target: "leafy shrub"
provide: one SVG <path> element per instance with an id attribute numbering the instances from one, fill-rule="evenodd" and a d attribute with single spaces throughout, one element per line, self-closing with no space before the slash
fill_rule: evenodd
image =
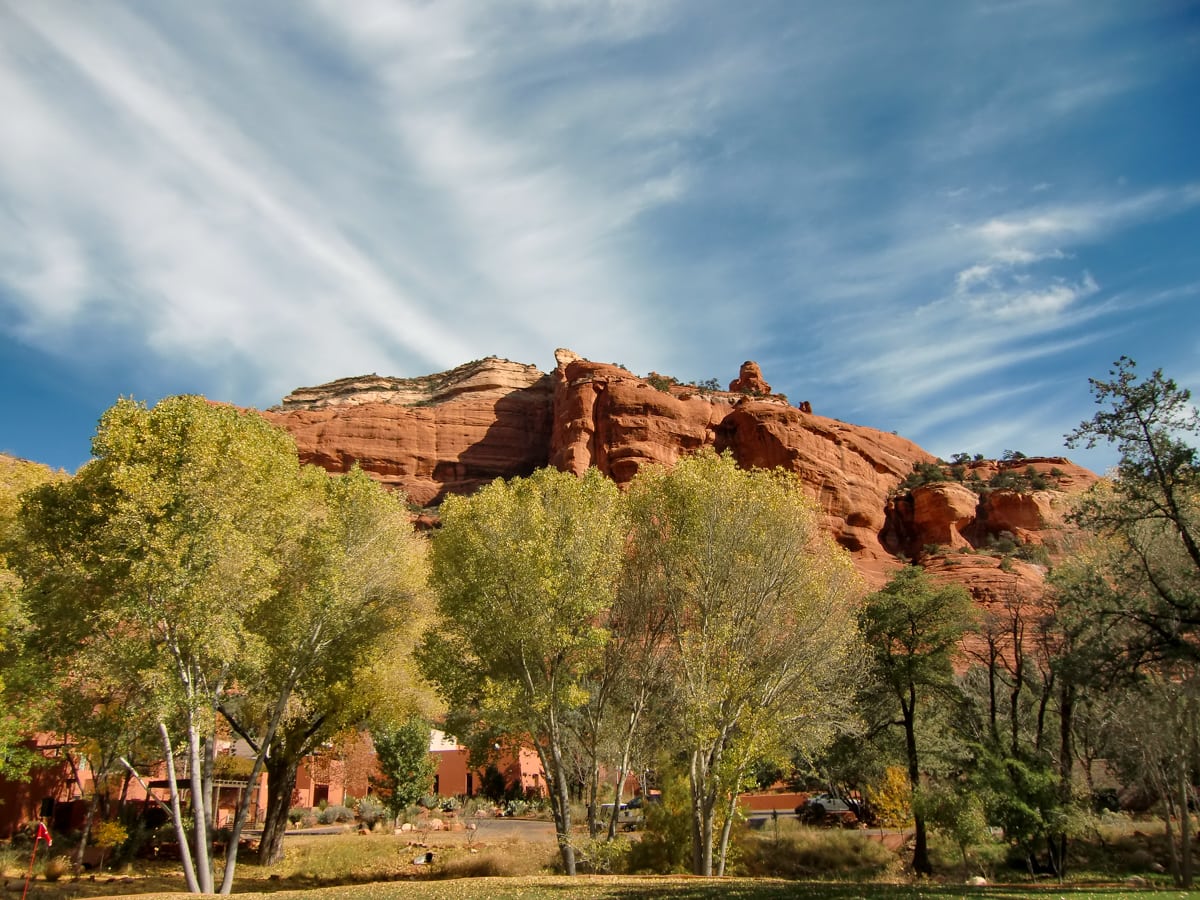
<path id="1" fill-rule="evenodd" d="M 585 874 L 618 874 L 626 871 L 632 843 L 622 835 L 611 841 L 601 838 L 592 839 L 584 837 L 573 842 L 579 871 Z"/>
<path id="2" fill-rule="evenodd" d="M 1045 566 L 1049 566 L 1051 562 L 1049 550 L 1045 546 L 1038 544 L 1026 543 L 1020 545 L 1015 554 L 1018 558 L 1026 561 Z"/>
<path id="3" fill-rule="evenodd" d="M 892 828 L 903 828 L 912 824 L 912 792 L 907 773 L 901 766 L 887 766 L 878 785 L 866 789 L 867 798 L 882 826 Z"/>
<path id="4" fill-rule="evenodd" d="M 101 851 L 100 868 L 103 868 L 104 857 L 108 855 L 113 849 L 121 846 L 128 838 L 128 832 L 124 825 L 117 821 L 103 821 L 93 827 L 91 836 L 93 844 Z"/>
<path id="5" fill-rule="evenodd" d="M 907 493 L 918 487 L 926 484 L 944 482 L 950 479 L 939 463 L 919 462 L 914 464 L 912 472 L 897 486 L 896 491 L 900 493 Z"/>
<path id="6" fill-rule="evenodd" d="M 922 788 L 915 800 L 915 806 L 925 819 L 931 829 L 944 837 L 957 849 L 962 868 L 962 878 L 967 879 L 973 861 L 977 861 L 977 848 L 993 843 L 990 834 L 983 804 L 977 795 L 961 784 L 949 783 L 945 784 L 932 784 Z"/>
<path id="7" fill-rule="evenodd" d="M 985 548 L 994 555 L 1007 555 L 1015 553 L 1019 548 L 1019 544 L 1010 532 L 1005 531 L 995 535 L 989 535 L 985 542 Z"/>
<path id="8" fill-rule="evenodd" d="M 288 820 L 294 825 L 298 825 L 305 819 L 312 815 L 311 809 L 302 807 L 291 807 L 288 813 Z"/>
<path id="9" fill-rule="evenodd" d="M 669 376 L 665 376 L 655 372 L 650 372 L 645 379 L 646 383 L 658 390 L 662 392 L 669 393 L 672 386 L 678 384 L 677 380 Z"/>
<path id="10" fill-rule="evenodd" d="M 320 811 L 318 818 L 319 823 L 324 825 L 350 821 L 355 818 L 355 812 L 348 807 L 340 805 L 329 805 Z"/>
<path id="11" fill-rule="evenodd" d="M 498 801 L 504 798 L 507 788 L 504 777 L 495 764 L 488 764 L 481 778 L 480 793 L 485 797 L 493 801 Z"/>
<path id="12" fill-rule="evenodd" d="M 440 807 L 443 812 L 456 812 L 462 806 L 460 801 L 457 797 L 451 796 L 442 799 Z"/>
<path id="13" fill-rule="evenodd" d="M 690 871 L 691 853 L 691 819 L 689 787 L 684 779 L 677 777 L 663 780 L 662 800 L 645 806 L 645 828 L 640 840 L 633 844 L 628 856 L 629 872 L 666 874 Z"/>
<path id="14" fill-rule="evenodd" d="M 365 797 L 357 801 L 356 808 L 359 819 L 370 828 L 386 818 L 388 812 L 383 805 L 372 797 Z"/>

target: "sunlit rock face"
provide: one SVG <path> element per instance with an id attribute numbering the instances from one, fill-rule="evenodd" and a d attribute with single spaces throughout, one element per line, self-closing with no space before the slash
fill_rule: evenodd
<path id="1" fill-rule="evenodd" d="M 730 454 L 744 467 L 782 468 L 794 473 L 819 507 L 824 527 L 853 557 L 869 585 L 878 586 L 907 559 L 919 559 L 933 546 L 949 552 L 983 549 L 998 536 L 1024 544 L 1047 544 L 1053 549 L 1063 528 L 1067 494 L 1087 488 L 1097 476 L 1061 458 L 972 462 L 966 468 L 983 482 L 1014 466 L 1046 476 L 1047 490 L 975 492 L 956 480 L 897 490 L 916 465 L 937 462 L 928 452 L 900 436 L 815 415 L 807 401 L 795 406 L 772 392 L 757 363 L 745 361 L 726 392 L 713 385 L 687 385 L 659 375 L 640 377 L 620 366 L 586 360 L 567 350 L 558 350 L 553 371 L 491 357 L 423 378 L 405 379 L 368 375 L 296 390 L 264 415 L 293 434 L 303 460 L 340 473 L 356 463 L 381 482 L 406 494 L 416 506 L 433 507 L 449 493 L 468 493 L 493 479 L 526 475 L 544 465 L 580 474 L 592 465 L 624 486 L 648 465 L 671 465 L 682 456 L 708 446 Z M 946 567 L 930 558 L 923 561 L 947 579 L 959 581 L 973 571 L 983 597 L 998 592 L 992 581 L 1011 582 L 1013 569 L 996 570 L 996 562 Z"/>
<path id="2" fill-rule="evenodd" d="M 438 503 L 446 493 L 468 493 L 494 479 L 525 475 L 547 464 L 553 413 L 553 387 L 550 378 L 535 367 L 489 357 L 426 378 L 400 379 L 373 375 L 344 379 L 317 387 L 297 389 L 265 416 L 294 435 L 302 460 L 339 473 L 356 464 L 381 482 L 406 494 L 413 503 L 422 507 Z"/>

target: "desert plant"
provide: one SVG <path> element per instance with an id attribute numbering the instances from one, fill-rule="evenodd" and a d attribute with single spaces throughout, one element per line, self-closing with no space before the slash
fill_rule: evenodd
<path id="1" fill-rule="evenodd" d="M 614 839 L 581 837 L 574 842 L 577 863 L 580 872 L 587 874 L 617 874 L 626 871 L 631 845 L 630 840 L 622 835 Z"/>
<path id="2" fill-rule="evenodd" d="M 645 379 L 646 383 L 660 391 L 669 393 L 672 386 L 678 384 L 677 380 L 669 376 L 665 376 L 655 372 L 650 372 Z"/>
<path id="3" fill-rule="evenodd" d="M 321 810 L 318 820 L 321 824 L 331 824 L 353 820 L 355 817 L 355 811 L 343 805 L 328 805 Z"/>
<path id="4" fill-rule="evenodd" d="M 63 856 L 54 856 L 46 859 L 42 866 L 42 876 L 48 882 L 57 882 L 65 876 L 71 871 L 71 864 L 68 858 Z"/>
<path id="5" fill-rule="evenodd" d="M 357 801 L 356 808 L 359 819 L 368 827 L 372 827 L 378 822 L 385 818 L 387 814 L 387 810 L 382 804 L 372 797 L 365 797 Z"/>
<path id="6" fill-rule="evenodd" d="M 913 471 L 895 488 L 897 493 L 905 493 L 925 484 L 944 482 L 950 479 L 939 463 L 923 462 L 914 463 Z"/>
<path id="7" fill-rule="evenodd" d="M 692 853 L 690 795 L 686 780 L 680 777 L 664 779 L 662 799 L 658 802 L 647 804 L 645 811 L 645 828 L 641 839 L 632 847 L 628 856 L 628 871 L 664 874 L 689 872 Z"/>

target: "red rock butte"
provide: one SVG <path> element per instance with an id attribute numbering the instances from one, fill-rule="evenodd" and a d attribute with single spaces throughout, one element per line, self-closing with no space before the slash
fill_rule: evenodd
<path id="1" fill-rule="evenodd" d="M 972 472 L 986 477 L 1009 468 L 1030 469 L 1049 479 L 1049 489 L 1030 492 L 995 490 L 981 497 L 959 482 L 938 482 L 900 493 L 897 489 L 917 464 L 938 462 L 931 454 L 900 436 L 814 414 L 807 402 L 794 406 L 771 390 L 756 362 L 746 361 L 727 392 L 651 374 L 644 379 L 617 365 L 592 362 L 560 348 L 553 373 L 491 356 L 442 373 L 410 379 L 366 375 L 296 390 L 263 415 L 293 434 L 302 459 L 338 473 L 356 464 L 421 507 L 435 506 L 447 493 L 468 493 L 494 479 L 526 475 L 545 465 L 580 474 L 592 465 L 624 486 L 647 464 L 669 464 L 705 446 L 730 452 L 742 467 L 781 467 L 796 474 L 820 508 L 825 529 L 852 554 L 867 582 L 878 587 L 906 559 L 915 559 L 932 544 L 950 551 L 970 551 L 1001 535 L 1024 544 L 1054 544 L 1062 529 L 1067 494 L 1087 488 L 1097 476 L 1059 457 L 970 463 Z M 979 600 L 1041 585 L 1040 566 L 1023 563 L 1002 568 L 996 557 L 975 556 L 971 565 L 936 565 L 940 577 L 968 584 Z"/>

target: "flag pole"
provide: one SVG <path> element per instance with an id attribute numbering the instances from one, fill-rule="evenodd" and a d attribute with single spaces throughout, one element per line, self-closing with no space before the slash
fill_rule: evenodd
<path id="1" fill-rule="evenodd" d="M 41 837 L 36 835 L 31 853 L 29 867 L 22 895 L 22 900 L 25 900 L 29 889 L 30 882 L 33 876 L 34 862 L 39 842 Z"/>
<path id="2" fill-rule="evenodd" d="M 42 820 L 38 818 L 31 855 L 29 867 L 22 895 L 22 900 L 26 900 L 30 883 L 32 879 L 35 859 L 38 845 L 42 840 L 46 841 L 48 847 L 52 846 L 52 839 L 48 830 Z"/>

